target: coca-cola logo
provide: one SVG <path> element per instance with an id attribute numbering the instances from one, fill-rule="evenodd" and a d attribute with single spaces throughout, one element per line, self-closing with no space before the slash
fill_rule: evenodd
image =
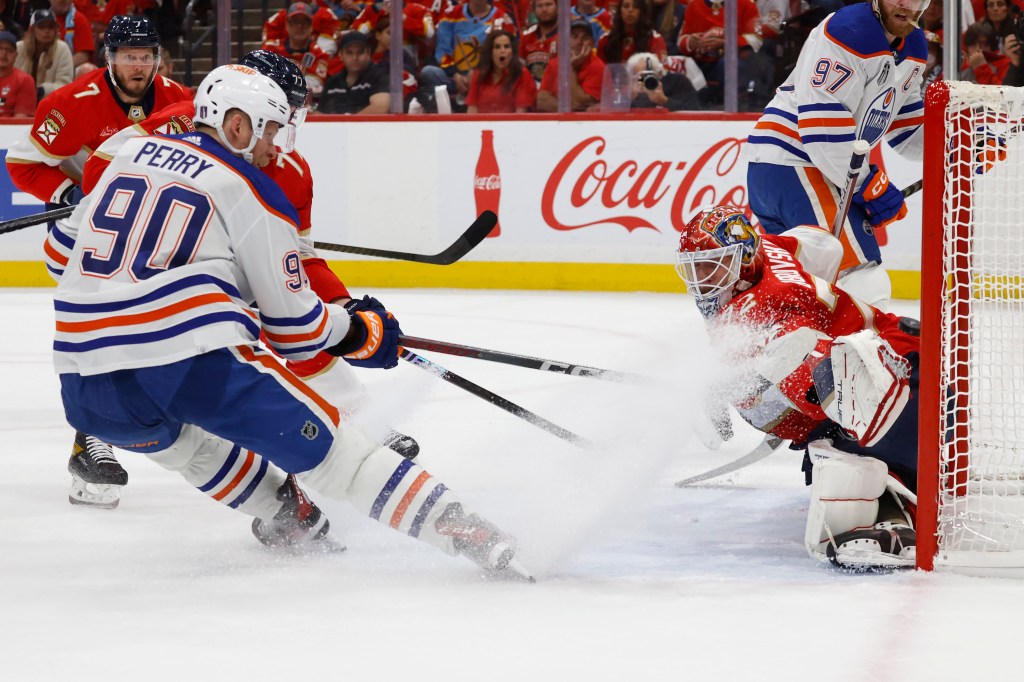
<path id="1" fill-rule="evenodd" d="M 501 188 L 501 180 L 499 174 L 493 174 L 488 176 L 476 176 L 474 182 L 475 189 L 480 190 L 493 190 Z"/>
<path id="2" fill-rule="evenodd" d="M 650 221 L 667 209 L 667 222 L 677 231 L 681 231 L 689 217 L 700 207 L 712 204 L 730 204 L 744 208 L 750 214 L 739 155 L 745 138 L 723 138 L 710 146 L 693 162 L 669 159 L 653 160 L 642 166 L 640 161 L 629 159 L 614 165 L 603 158 L 607 145 L 604 137 L 592 136 L 578 143 L 555 166 L 544 188 L 541 203 L 542 216 L 547 225 L 556 230 L 572 230 L 602 224 L 617 224 L 631 231 L 642 228 L 661 230 Z M 577 212 L 589 219 L 573 216 Z"/>

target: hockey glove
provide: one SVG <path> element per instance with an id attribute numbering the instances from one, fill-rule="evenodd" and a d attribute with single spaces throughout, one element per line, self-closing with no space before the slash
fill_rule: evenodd
<path id="1" fill-rule="evenodd" d="M 854 194 L 852 201 L 863 207 L 870 223 L 874 227 L 883 227 L 906 216 L 908 210 L 901 191 L 889 183 L 887 175 L 876 166 L 872 164 L 868 175 L 863 182 L 859 191 Z"/>
<path id="2" fill-rule="evenodd" d="M 1006 138 L 992 132 L 986 127 L 979 127 L 976 139 L 976 161 L 975 174 L 980 175 L 990 170 L 999 162 L 1006 158 Z"/>
<path id="3" fill-rule="evenodd" d="M 342 342 L 325 350 L 332 355 L 340 356 L 353 366 L 390 369 L 398 364 L 398 339 L 402 332 L 398 322 L 377 299 L 365 295 L 363 299 L 349 301 L 345 306 L 350 316 L 350 330 Z"/>

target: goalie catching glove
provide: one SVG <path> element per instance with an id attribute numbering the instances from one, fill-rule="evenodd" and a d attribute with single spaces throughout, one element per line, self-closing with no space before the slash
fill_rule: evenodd
<path id="1" fill-rule="evenodd" d="M 869 219 L 870 224 L 874 227 L 882 227 L 899 220 L 906 216 L 908 210 L 901 191 L 890 183 L 888 176 L 872 163 L 869 173 L 858 191 L 853 195 L 852 202 L 862 206 Z"/>
<path id="2" fill-rule="evenodd" d="M 397 320 L 377 299 L 365 295 L 363 299 L 353 299 L 344 305 L 350 317 L 350 328 L 344 339 L 336 345 L 325 350 L 331 355 L 343 357 L 349 364 L 359 367 L 390 369 L 398 364 L 398 338 L 403 334 Z"/>
<path id="3" fill-rule="evenodd" d="M 870 447 L 877 443 L 889 430 L 896 421 L 909 400 L 911 391 L 909 384 L 910 366 L 908 361 L 894 351 L 888 343 L 872 331 L 864 330 L 851 335 L 836 337 L 828 356 L 812 371 L 815 389 L 822 408 L 830 419 L 855 436 L 861 446 Z"/>

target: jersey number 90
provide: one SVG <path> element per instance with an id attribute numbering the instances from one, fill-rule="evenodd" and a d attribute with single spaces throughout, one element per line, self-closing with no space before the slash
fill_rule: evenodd
<path id="1" fill-rule="evenodd" d="M 93 233 L 110 234 L 111 240 L 105 248 L 85 246 L 80 267 L 85 274 L 108 278 L 123 269 L 126 259 L 130 258 L 129 269 L 135 280 L 144 280 L 166 270 L 186 264 L 191 260 L 212 214 L 212 203 L 207 195 L 177 184 L 164 185 L 156 190 L 148 215 L 142 215 L 141 208 L 147 204 L 148 195 L 154 191 L 146 177 L 131 175 L 119 175 L 110 182 L 96 203 L 90 219 Z"/>

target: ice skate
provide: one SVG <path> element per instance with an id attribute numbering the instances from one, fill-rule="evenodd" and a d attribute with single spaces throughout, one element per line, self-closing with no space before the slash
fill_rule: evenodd
<path id="1" fill-rule="evenodd" d="M 392 450 L 408 460 L 414 460 L 419 453 L 420 449 L 416 440 L 409 436 L 395 430 L 390 430 L 383 440 L 382 445 Z"/>
<path id="2" fill-rule="evenodd" d="M 128 482 L 128 474 L 114 456 L 110 445 L 94 437 L 76 431 L 72 454 L 68 463 L 68 470 L 72 477 L 72 482 L 69 498 L 69 503 L 103 509 L 112 509 L 118 507 L 120 496 L 120 489 Z"/>
<path id="3" fill-rule="evenodd" d="M 880 522 L 869 528 L 855 529 L 838 535 L 826 546 L 826 555 L 833 565 L 853 571 L 864 571 L 889 570 L 914 567 L 916 556 L 916 531 L 904 523 Z"/>
<path id="4" fill-rule="evenodd" d="M 494 575 L 512 575 L 530 582 L 536 581 L 516 559 L 514 540 L 488 521 L 475 514 L 466 515 L 460 503 L 454 502 L 448 505 L 435 524 L 435 529 L 439 534 L 451 537 L 455 550 Z"/>
<path id="5" fill-rule="evenodd" d="M 276 496 L 283 503 L 279 512 L 270 520 L 255 518 L 252 523 L 252 532 L 261 543 L 269 547 L 303 551 L 339 552 L 346 550 L 345 546 L 330 533 L 330 522 L 320 509 L 299 487 L 294 476 L 289 475 L 279 489 Z"/>

